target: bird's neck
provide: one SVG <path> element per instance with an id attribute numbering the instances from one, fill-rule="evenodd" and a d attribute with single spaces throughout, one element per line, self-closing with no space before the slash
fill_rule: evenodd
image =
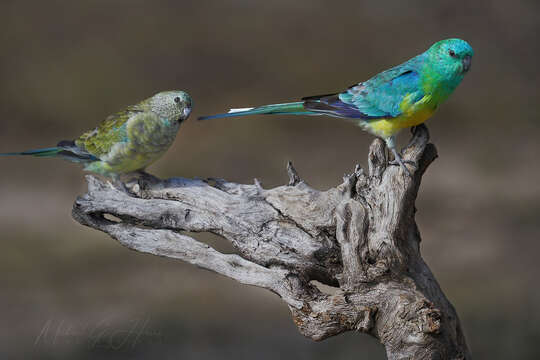
<path id="1" fill-rule="evenodd" d="M 439 104 L 447 99 L 452 93 L 462 80 L 463 76 L 459 74 L 450 74 L 442 73 L 436 69 L 427 68 L 425 72 L 423 77 L 422 82 L 424 93 L 431 95 L 432 98 L 435 103 Z"/>

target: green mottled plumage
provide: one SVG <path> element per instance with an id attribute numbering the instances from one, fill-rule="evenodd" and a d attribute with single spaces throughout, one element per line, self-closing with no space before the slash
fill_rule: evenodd
<path id="1" fill-rule="evenodd" d="M 61 141 L 57 147 L 14 153 L 7 153 L 1 155 L 30 155 L 44 157 L 60 157 L 74 162 L 83 163 L 85 170 L 108 176 L 113 176 L 143 169 L 159 158 L 167 150 L 174 140 L 180 125 L 183 120 L 187 119 L 191 111 L 191 97 L 183 91 L 165 91 L 157 94 L 139 103 L 108 117 L 93 130 L 86 132 L 74 141 Z"/>

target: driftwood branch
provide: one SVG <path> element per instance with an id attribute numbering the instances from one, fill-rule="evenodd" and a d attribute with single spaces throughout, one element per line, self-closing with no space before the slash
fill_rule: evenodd
<path id="1" fill-rule="evenodd" d="M 343 183 L 326 191 L 315 190 L 303 182 L 290 162 L 288 166 L 289 184 L 272 189 L 263 189 L 257 181 L 252 185 L 236 184 L 220 179 L 196 180 L 176 178 L 161 181 L 146 174 L 128 182 L 122 190 L 94 176 L 88 176 L 89 192 L 75 201 L 72 215 L 81 224 L 103 231 L 127 247 L 142 252 L 179 259 L 226 276 L 245 284 L 266 288 L 279 295 L 291 309 L 293 320 L 302 334 L 314 340 L 321 340 L 346 331 L 359 331 L 377 337 L 385 347 L 389 359 L 470 359 L 470 355 L 455 311 L 420 255 L 420 235 L 414 219 L 416 198 L 423 173 L 437 156 L 436 148 L 430 143 L 427 128 L 421 126 L 416 129 L 409 145 L 404 149 L 403 158 L 417 165 L 411 167 L 412 178 L 397 166 L 388 166 L 384 143 L 377 138 L 370 147 L 368 173 L 357 166 L 351 175 L 345 175 Z M 212 232 L 230 241 L 239 254 L 223 254 L 187 235 L 198 232 Z M 314 281 L 333 287 L 333 291 L 322 291 Z"/>

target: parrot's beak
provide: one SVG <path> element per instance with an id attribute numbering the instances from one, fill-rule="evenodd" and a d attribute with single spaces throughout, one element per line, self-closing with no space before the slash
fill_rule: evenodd
<path id="1" fill-rule="evenodd" d="M 464 73 L 470 70 L 472 60 L 471 56 L 468 55 L 464 57 L 462 61 L 463 69 L 463 73 Z"/>
<path id="2" fill-rule="evenodd" d="M 189 116 L 191 112 L 191 108 L 190 107 L 186 107 L 185 109 L 184 107 L 183 113 L 184 119 L 188 117 Z"/>

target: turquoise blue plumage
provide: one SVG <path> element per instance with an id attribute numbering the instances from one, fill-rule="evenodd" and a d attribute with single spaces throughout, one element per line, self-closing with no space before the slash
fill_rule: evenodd
<path id="1" fill-rule="evenodd" d="M 366 131 L 384 139 L 393 153 L 397 163 L 409 174 L 408 168 L 404 164 L 395 146 L 395 136 L 401 129 L 418 125 L 427 120 L 458 86 L 470 68 L 474 49 L 465 41 L 460 39 L 448 39 L 437 42 L 424 52 L 397 66 L 378 74 L 366 81 L 355 84 L 342 92 L 303 98 L 296 102 L 268 105 L 251 108 L 230 109 L 229 113 L 200 117 L 200 120 L 262 114 L 319 115 L 349 119 Z"/>

